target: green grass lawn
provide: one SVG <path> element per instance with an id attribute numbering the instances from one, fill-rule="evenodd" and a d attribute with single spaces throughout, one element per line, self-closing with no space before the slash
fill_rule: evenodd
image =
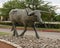
<path id="1" fill-rule="evenodd" d="M 9 35 L 11 33 L 4 32 L 0 32 L 0 36 L 5 35 Z"/>

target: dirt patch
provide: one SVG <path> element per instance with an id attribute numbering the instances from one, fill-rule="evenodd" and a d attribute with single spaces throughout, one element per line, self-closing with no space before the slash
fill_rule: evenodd
<path id="1" fill-rule="evenodd" d="M 13 46 L 4 42 L 0 41 L 0 48 L 17 48 Z"/>

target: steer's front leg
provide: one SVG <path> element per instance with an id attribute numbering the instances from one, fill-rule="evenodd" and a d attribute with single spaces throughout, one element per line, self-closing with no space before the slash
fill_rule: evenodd
<path id="1" fill-rule="evenodd" d="M 15 23 L 11 23 L 13 24 L 13 36 L 17 36 L 18 38 L 18 33 L 17 32 Z"/>

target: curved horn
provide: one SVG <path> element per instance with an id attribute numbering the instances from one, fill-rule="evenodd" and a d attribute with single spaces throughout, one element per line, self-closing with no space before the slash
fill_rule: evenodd
<path id="1" fill-rule="evenodd" d="M 28 13 L 29 16 L 34 15 L 34 11 L 32 11 Z"/>

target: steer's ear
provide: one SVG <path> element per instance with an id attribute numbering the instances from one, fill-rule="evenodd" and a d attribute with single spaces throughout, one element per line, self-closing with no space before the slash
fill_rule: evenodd
<path id="1" fill-rule="evenodd" d="M 34 11 L 32 11 L 28 13 L 28 16 L 34 15 Z"/>

